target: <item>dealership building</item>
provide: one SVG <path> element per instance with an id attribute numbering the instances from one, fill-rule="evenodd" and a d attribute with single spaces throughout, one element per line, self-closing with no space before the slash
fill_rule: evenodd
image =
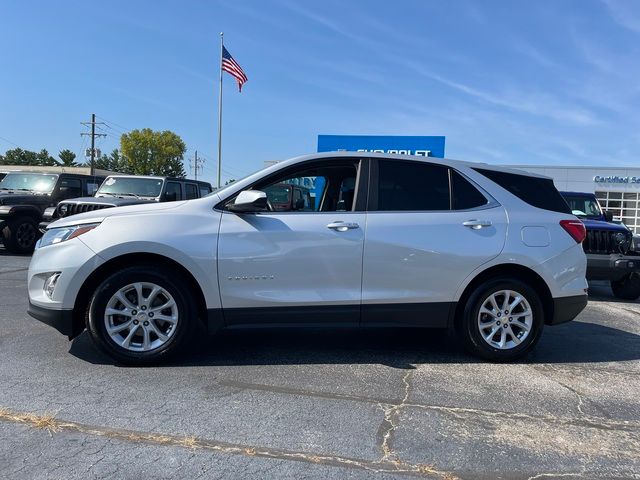
<path id="1" fill-rule="evenodd" d="M 594 193 L 605 210 L 611 211 L 616 220 L 620 220 L 636 233 L 640 234 L 640 168 L 626 167 L 541 166 L 537 165 L 504 165 L 511 168 L 515 168 L 551 177 L 559 191 L 583 192 Z M 380 136 L 358 135 L 318 135 L 318 152 L 341 151 L 358 151 L 428 156 L 444 158 L 445 136 Z"/>

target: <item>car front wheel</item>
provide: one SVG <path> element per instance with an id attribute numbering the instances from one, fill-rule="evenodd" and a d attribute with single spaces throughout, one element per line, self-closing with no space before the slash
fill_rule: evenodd
<path id="1" fill-rule="evenodd" d="M 507 278 L 492 280 L 476 288 L 469 298 L 464 310 L 460 330 L 466 348 L 473 354 L 492 361 L 511 361 L 522 357 L 531 351 L 541 336 L 544 325 L 544 312 L 541 301 L 535 290 L 519 280 Z"/>
<path id="2" fill-rule="evenodd" d="M 36 243 L 40 235 L 36 221 L 30 217 L 21 217 L 19 218 L 7 221 L 6 225 L 3 229 L 2 234 L 2 238 L 6 249 L 13 253 L 18 253 L 23 254 L 33 252 Z"/>
<path id="3" fill-rule="evenodd" d="M 637 300 L 640 296 L 640 274 L 637 272 L 632 272 L 624 277 L 623 279 L 615 281 L 611 281 L 611 287 L 615 297 L 626 300 Z"/>
<path id="4" fill-rule="evenodd" d="M 128 268 L 112 274 L 95 290 L 87 311 L 87 329 L 92 339 L 101 349 L 121 363 L 131 365 L 144 365 L 158 363 L 177 352 L 190 343 L 197 321 L 193 307 L 194 301 L 178 275 L 152 266 L 141 266 Z"/>

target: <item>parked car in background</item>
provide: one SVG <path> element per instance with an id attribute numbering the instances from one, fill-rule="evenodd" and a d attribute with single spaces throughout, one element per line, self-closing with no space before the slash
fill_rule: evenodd
<path id="1" fill-rule="evenodd" d="M 254 326 L 393 326 L 451 328 L 473 354 L 492 360 L 509 361 L 527 354 L 539 340 L 544 326 L 571 321 L 587 304 L 586 259 L 580 243 L 585 235 L 584 225 L 571 212 L 549 178 L 503 168 L 442 159 L 349 152 L 338 152 L 301 157 L 276 164 L 205 197 L 187 202 L 157 203 L 99 210 L 63 218 L 49 225 L 33 256 L 28 273 L 29 313 L 73 339 L 86 328 L 95 344 L 121 363 L 151 364 L 194 344 L 191 339 L 201 331 Z M 312 178 L 314 186 L 323 185 L 313 210 L 276 211 L 272 186 L 297 183 L 300 178 Z"/>
<path id="2" fill-rule="evenodd" d="M 79 174 L 61 173 L 8 172 L 0 182 L 0 235 L 6 249 L 14 253 L 27 253 L 32 252 L 40 235 L 38 224 L 42 219 L 44 211 L 49 207 L 56 205 L 59 201 L 70 198 L 93 193 L 104 178 Z"/>
<path id="3" fill-rule="evenodd" d="M 594 194 L 581 192 L 561 192 L 574 214 L 586 225 L 586 237 L 583 243 L 583 247 L 587 257 L 587 280 L 609 280 L 615 296 L 622 299 L 634 300 L 640 297 L 640 256 L 637 252 L 633 234 L 629 228 L 621 222 L 615 222 L 611 213 L 603 210 Z"/>
<path id="4" fill-rule="evenodd" d="M 199 198 L 212 192 L 212 186 L 207 182 L 179 178 L 152 176 L 111 175 L 107 177 L 98 189 L 94 196 L 68 199 L 49 209 L 45 212 L 44 219 L 40 226 L 43 231 L 51 221 L 80 213 L 114 207 L 148 203 L 166 202 Z"/>

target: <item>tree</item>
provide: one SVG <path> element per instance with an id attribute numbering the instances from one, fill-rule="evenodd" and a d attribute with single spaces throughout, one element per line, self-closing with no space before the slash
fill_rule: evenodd
<path id="1" fill-rule="evenodd" d="M 22 148 L 14 148 L 16 149 L 7 150 L 5 154 L 3 164 L 8 165 L 38 165 L 38 161 L 36 152 L 20 149 Z"/>
<path id="2" fill-rule="evenodd" d="M 126 174 L 130 174 L 133 173 L 127 160 L 120 153 L 118 149 L 114 149 L 109 155 L 103 155 L 95 160 L 95 168 L 115 172 Z M 84 165 L 90 166 L 90 163 Z"/>
<path id="3" fill-rule="evenodd" d="M 72 167 L 80 165 L 75 161 L 76 156 L 73 152 L 68 149 L 64 149 L 59 152 L 58 156 L 61 162 L 61 166 Z"/>
<path id="4" fill-rule="evenodd" d="M 37 165 L 42 166 L 55 166 L 59 165 L 57 161 L 50 155 L 46 149 L 42 149 L 36 156 Z"/>
<path id="5" fill-rule="evenodd" d="M 178 135 L 168 130 L 160 132 L 146 128 L 141 130 L 133 130 L 122 135 L 120 141 L 122 154 L 125 158 L 131 172 L 138 175 L 157 175 L 182 177 L 186 175 L 182 161 L 186 150 L 186 145 Z"/>

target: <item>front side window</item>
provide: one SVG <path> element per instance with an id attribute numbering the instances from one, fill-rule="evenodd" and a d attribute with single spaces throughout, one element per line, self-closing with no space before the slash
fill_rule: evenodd
<path id="1" fill-rule="evenodd" d="M 65 199 L 73 198 L 82 196 L 82 183 L 80 179 L 67 178 L 60 181 L 59 192 L 60 196 Z"/>
<path id="2" fill-rule="evenodd" d="M 198 190 L 196 185 L 194 184 L 187 183 L 186 185 L 185 183 L 185 195 L 187 200 L 192 199 L 198 198 Z"/>
<path id="3" fill-rule="evenodd" d="M 273 210 L 281 212 L 309 212 L 354 211 L 356 192 L 357 165 L 354 161 L 349 163 L 332 164 L 316 167 L 309 167 L 283 175 L 265 182 L 260 182 L 250 188 L 264 191 Z"/>
<path id="4" fill-rule="evenodd" d="M 438 211 L 450 209 L 449 175 L 448 168 L 444 166 L 418 162 L 398 160 L 379 160 L 378 165 L 378 177 L 377 206 L 376 210 L 381 211 Z"/>
<path id="5" fill-rule="evenodd" d="M 176 182 L 167 182 L 166 190 L 164 196 L 166 201 L 175 201 L 181 199 L 181 187 L 180 183 Z"/>

